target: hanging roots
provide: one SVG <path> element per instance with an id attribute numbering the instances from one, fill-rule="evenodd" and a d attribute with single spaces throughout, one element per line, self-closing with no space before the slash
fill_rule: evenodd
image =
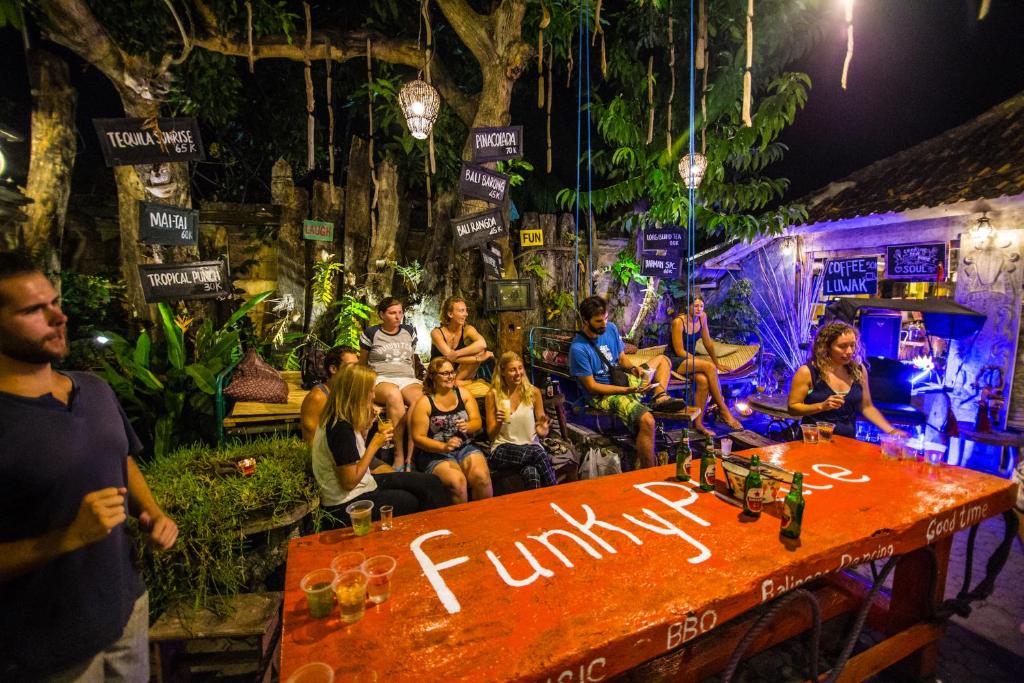
<path id="1" fill-rule="evenodd" d="M 668 10 L 670 13 L 668 21 L 669 57 L 669 63 L 671 76 L 670 91 L 667 104 L 666 134 L 667 150 L 671 151 L 673 139 L 672 131 L 673 113 L 673 104 L 676 84 L 674 35 L 673 30 L 674 18 L 671 14 L 671 2 Z"/>
<path id="2" fill-rule="evenodd" d="M 247 36 L 249 72 L 254 74 L 254 64 L 255 60 L 253 38 L 253 26 L 252 5 L 250 0 L 246 0 L 245 4 L 247 15 Z"/>
<path id="3" fill-rule="evenodd" d="M 314 138 L 315 120 L 313 115 L 315 103 L 311 71 L 311 63 L 309 55 L 311 48 L 312 33 L 311 18 L 311 9 L 308 2 L 303 2 L 306 26 L 306 36 L 304 50 L 304 71 L 307 105 L 307 168 L 311 171 L 315 169 Z"/>
<path id="4" fill-rule="evenodd" d="M 550 23 L 551 19 L 550 13 L 546 6 L 542 3 L 541 7 L 542 11 L 542 17 L 539 25 L 537 50 L 538 58 L 538 108 L 544 108 L 545 87 L 544 76 L 544 31 Z"/>
<path id="5" fill-rule="evenodd" d="M 653 64 L 653 54 L 648 59 L 647 80 L 647 89 L 649 110 L 648 125 L 646 144 L 650 144 L 653 141 L 655 113 L 654 108 L 654 87 Z"/>
<path id="6" fill-rule="evenodd" d="M 752 86 L 752 67 L 754 0 L 748 0 L 748 4 L 746 26 L 746 62 L 743 79 L 742 118 L 744 126 L 748 127 L 752 127 L 751 108 Z"/>
<path id="7" fill-rule="evenodd" d="M 333 81 L 331 51 L 331 44 L 329 38 L 325 42 L 326 97 L 328 120 L 328 147 L 329 169 L 329 184 L 333 203 L 335 165 L 334 132 L 333 91 Z"/>
<path id="8" fill-rule="evenodd" d="M 547 139 L 547 145 L 546 168 L 548 174 L 552 173 L 552 146 L 551 125 L 552 103 L 552 86 L 553 82 L 552 75 L 553 55 L 554 49 L 553 44 L 550 47 L 548 62 L 547 97 L 546 123 Z"/>

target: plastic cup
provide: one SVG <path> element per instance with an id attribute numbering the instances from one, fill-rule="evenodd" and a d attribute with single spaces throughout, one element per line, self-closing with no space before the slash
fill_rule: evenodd
<path id="1" fill-rule="evenodd" d="M 499 409 L 503 412 L 505 421 L 509 420 L 511 416 L 511 399 L 503 399 L 499 401 Z"/>
<path id="2" fill-rule="evenodd" d="M 733 443 L 731 438 L 722 438 L 720 441 L 720 449 L 723 456 L 731 454 L 732 445 Z"/>
<path id="3" fill-rule="evenodd" d="M 334 679 L 334 669 L 329 665 L 322 662 L 310 662 L 300 667 L 287 679 L 287 683 L 333 683 Z"/>
<path id="4" fill-rule="evenodd" d="M 943 450 L 931 449 L 926 449 L 924 453 L 924 461 L 928 466 L 939 467 L 944 466 L 946 454 Z"/>
<path id="5" fill-rule="evenodd" d="M 801 430 L 804 444 L 817 444 L 819 439 L 819 432 L 817 424 L 801 424 Z"/>
<path id="6" fill-rule="evenodd" d="M 880 446 L 883 457 L 888 460 L 897 460 L 901 458 L 903 454 L 903 438 L 894 435 L 882 434 L 879 439 Z"/>
<path id="7" fill-rule="evenodd" d="M 834 423 L 819 421 L 817 424 L 819 440 L 822 442 L 831 442 L 835 426 Z"/>
<path id="8" fill-rule="evenodd" d="M 381 522 L 380 529 L 382 531 L 389 531 L 393 529 L 393 506 L 385 505 L 380 507 L 380 518 Z"/>
<path id="9" fill-rule="evenodd" d="M 332 585 L 338 601 L 341 619 L 348 623 L 352 623 L 362 618 L 365 610 L 367 583 L 367 575 L 361 569 L 345 571 L 337 577 Z"/>
<path id="10" fill-rule="evenodd" d="M 351 503 L 346 507 L 346 511 L 350 516 L 354 533 L 357 536 L 363 536 L 368 534 L 372 531 L 371 518 L 372 510 L 374 506 L 374 502 L 365 500 Z"/>
<path id="11" fill-rule="evenodd" d="M 363 572 L 368 576 L 367 590 L 370 601 L 377 605 L 389 599 L 391 591 L 391 579 L 397 563 L 393 557 L 382 555 L 368 558 L 362 565 Z"/>
<path id="12" fill-rule="evenodd" d="M 331 585 L 335 580 L 337 575 L 333 569 L 320 569 L 309 573 L 300 581 L 300 586 L 306 595 L 308 603 L 310 616 L 314 618 L 323 618 L 328 617 L 333 607 L 334 597 L 334 592 Z"/>
<path id="13" fill-rule="evenodd" d="M 364 554 L 360 552 L 344 552 L 336 555 L 332 560 L 330 564 L 331 569 L 338 575 L 346 571 L 360 569 L 366 558 Z"/>

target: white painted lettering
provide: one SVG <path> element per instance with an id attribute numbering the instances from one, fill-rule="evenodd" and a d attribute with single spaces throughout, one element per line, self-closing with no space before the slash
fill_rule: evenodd
<path id="1" fill-rule="evenodd" d="M 488 549 L 486 555 L 507 585 L 514 587 L 523 587 L 531 584 L 542 576 L 549 578 L 555 575 L 553 572 L 547 569 L 540 564 L 529 550 L 521 542 L 516 541 L 515 546 L 526 559 L 535 572 L 527 578 L 520 580 L 512 577 L 496 554 Z"/>
<path id="2" fill-rule="evenodd" d="M 698 564 L 710 558 L 712 554 L 708 548 L 697 540 L 667 520 L 648 509 L 642 508 L 643 513 L 663 526 L 659 527 L 641 520 L 627 513 L 622 514 L 626 519 L 639 526 L 660 535 L 677 535 L 699 551 L 699 555 L 686 559 L 690 564 Z"/>
<path id="3" fill-rule="evenodd" d="M 461 610 L 461 605 L 440 574 L 441 570 L 447 569 L 469 561 L 469 556 L 463 556 L 450 559 L 440 563 L 435 563 L 422 549 L 422 544 L 432 538 L 451 535 L 451 530 L 438 530 L 418 536 L 410 545 L 412 551 L 428 580 L 431 584 L 443 605 L 451 615 L 457 613 Z"/>
<path id="4" fill-rule="evenodd" d="M 609 553 L 616 554 L 617 550 L 601 537 L 591 531 L 591 528 L 595 526 L 620 533 L 628 538 L 637 545 L 642 545 L 642 541 L 637 536 L 626 530 L 603 521 L 597 519 L 591 507 L 585 504 L 581 506 L 586 514 L 586 523 L 580 523 L 554 503 L 550 503 L 552 509 L 567 521 L 592 539 Z"/>

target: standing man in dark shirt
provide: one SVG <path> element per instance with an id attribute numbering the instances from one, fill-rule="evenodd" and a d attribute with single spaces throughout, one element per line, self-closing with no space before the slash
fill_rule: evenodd
<path id="1" fill-rule="evenodd" d="M 148 679 L 148 597 L 131 560 L 131 542 L 123 526 L 128 514 L 134 515 L 154 546 L 165 550 L 174 544 L 178 531 L 174 521 L 159 508 L 132 457 L 142 448 L 111 388 L 90 373 L 55 371 L 50 364 L 67 356 L 66 321 L 55 290 L 43 274 L 24 256 L 0 251 L 0 606 L 0 680 L 102 681 L 107 680 L 143 681 Z"/>

